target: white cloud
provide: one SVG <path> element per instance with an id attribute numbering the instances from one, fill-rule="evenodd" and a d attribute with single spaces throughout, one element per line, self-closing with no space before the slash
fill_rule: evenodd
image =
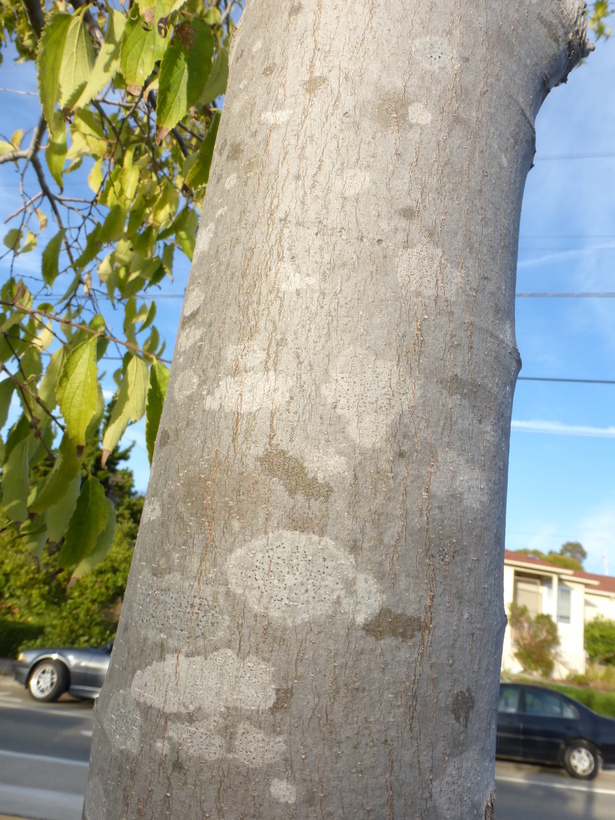
<path id="1" fill-rule="evenodd" d="M 580 425 L 568 425 L 563 423 L 540 420 L 531 420 L 525 421 L 513 420 L 511 427 L 513 432 L 520 432 L 570 436 L 596 437 L 599 438 L 615 438 L 615 427 L 595 427 Z"/>

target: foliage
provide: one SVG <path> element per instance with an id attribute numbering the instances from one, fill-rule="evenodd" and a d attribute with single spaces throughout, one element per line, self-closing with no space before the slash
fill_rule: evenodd
<path id="1" fill-rule="evenodd" d="M 541 613 L 532 618 L 526 606 L 520 606 L 517 602 L 512 602 L 509 611 L 509 622 L 513 631 L 513 639 L 515 643 L 515 655 L 521 664 L 524 670 L 539 673 L 545 677 L 549 677 L 553 671 L 554 663 L 554 651 L 559 643 L 557 627 L 550 615 Z"/>
<path id="2" fill-rule="evenodd" d="M 592 688 L 583 688 L 562 684 L 549 682 L 549 686 L 554 689 L 561 692 L 578 701 L 599 714 L 615 718 L 615 692 L 600 691 Z"/>
<path id="3" fill-rule="evenodd" d="M 104 409 L 101 381 L 107 369 L 112 370 L 117 390 L 103 436 L 102 470 L 128 425 L 145 417 L 148 453 L 151 458 L 168 379 L 165 345 L 156 326 L 156 291 L 177 265 L 176 251 L 191 260 L 198 221 L 198 205 L 205 191 L 219 119 L 218 102 L 226 87 L 228 44 L 243 0 L 142 0 L 85 4 L 83 0 L 0 0 L 0 46 L 12 41 L 22 62 L 36 61 L 41 118 L 11 135 L 0 135 L 0 164 L 12 164 L 23 203 L 8 219 L 4 257 L 10 273 L 0 292 L 0 429 L 11 426 L 0 442 L 3 511 L 12 529 L 40 560 L 46 544 L 63 543 L 56 561 L 75 579 L 103 559 L 112 540 L 115 514 L 95 475 L 83 469 L 83 449 L 100 423 Z M 23 272 L 26 255 L 40 258 L 40 274 L 28 285 Z M 121 330 L 114 329 L 110 321 L 121 311 Z M 89 194 L 82 195 L 86 172 Z M 48 469 L 37 469 L 44 459 Z"/>
<path id="4" fill-rule="evenodd" d="M 613 666 L 615 666 L 615 621 L 598 616 L 585 624 L 585 648 L 589 657 L 592 662 Z"/>
<path id="5" fill-rule="evenodd" d="M 113 497 L 117 511 L 117 525 L 111 548 L 102 562 L 81 578 L 71 580 L 71 573 L 62 568 L 58 551 L 43 552 L 38 560 L 32 556 L 25 541 L 6 528 L 0 535 L 0 657 L 14 657 L 19 649 L 28 646 L 68 645 L 75 646 L 103 644 L 114 636 L 129 570 L 143 502 L 142 498 L 134 494 L 131 471 L 118 469 L 118 462 L 126 458 L 129 451 L 116 451 L 106 471 L 99 470 L 102 454 L 99 447 L 89 446 L 84 458 L 91 472 L 98 475 L 106 498 Z"/>
<path id="6" fill-rule="evenodd" d="M 582 571 L 583 569 L 583 562 L 587 556 L 587 552 L 579 542 L 566 542 L 560 549 L 558 553 L 552 551 L 545 553 L 537 549 L 521 549 L 520 552 L 563 568 Z"/>
<path id="7" fill-rule="evenodd" d="M 613 12 L 612 7 L 608 0 L 595 0 L 592 13 L 589 18 L 589 25 L 591 30 L 595 32 L 597 40 L 604 36 L 607 40 L 611 33 L 611 28 L 607 27 L 606 20 Z"/>

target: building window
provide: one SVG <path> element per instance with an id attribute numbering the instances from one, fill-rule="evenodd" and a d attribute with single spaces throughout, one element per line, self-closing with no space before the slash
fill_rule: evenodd
<path id="1" fill-rule="evenodd" d="M 570 624 L 571 620 L 571 589 L 567 587 L 560 585 L 558 589 L 558 622 L 566 624 Z"/>
<path id="2" fill-rule="evenodd" d="M 527 607 L 530 616 L 533 618 L 541 612 L 541 587 L 539 579 L 520 576 L 515 577 L 514 600 L 518 605 Z"/>

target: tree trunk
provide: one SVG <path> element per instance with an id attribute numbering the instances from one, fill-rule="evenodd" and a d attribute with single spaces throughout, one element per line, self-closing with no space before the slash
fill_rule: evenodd
<path id="1" fill-rule="evenodd" d="M 520 362 L 514 338 L 515 265 L 522 190 L 534 153 L 534 118 L 542 101 L 585 52 L 585 21 L 578 0 L 435 0 L 424 4 L 407 0 L 249 1 L 231 47 L 231 74 L 136 552 L 109 677 L 97 708 L 86 818 L 350 818 L 484 818 L 493 816 L 495 723 L 504 616 L 502 577 L 509 430 L 513 389 Z"/>

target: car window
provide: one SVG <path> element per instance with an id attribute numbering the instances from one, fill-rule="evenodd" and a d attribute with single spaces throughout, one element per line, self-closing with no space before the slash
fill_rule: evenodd
<path id="1" fill-rule="evenodd" d="M 518 687 L 508 687 L 500 689 L 499 704 L 498 709 L 500 713 L 514 713 L 518 711 L 519 699 L 519 695 L 520 691 Z"/>
<path id="2" fill-rule="evenodd" d="M 531 714 L 557 717 L 576 718 L 577 716 L 573 707 L 556 694 L 546 691 L 539 691 L 526 689 L 525 694 L 525 712 Z"/>

